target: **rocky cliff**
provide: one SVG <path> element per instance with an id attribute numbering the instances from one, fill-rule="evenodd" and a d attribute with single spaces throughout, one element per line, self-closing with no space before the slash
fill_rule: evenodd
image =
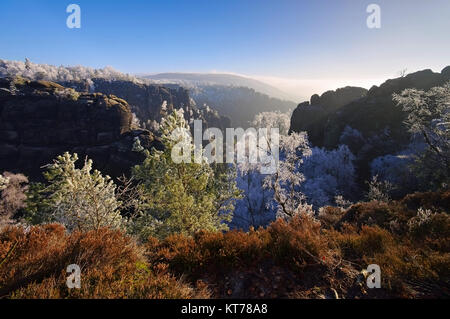
<path id="1" fill-rule="evenodd" d="M 292 115 L 291 122 L 291 132 L 307 131 L 312 145 L 331 149 L 335 148 L 340 144 L 347 144 L 357 158 L 358 174 L 362 180 L 369 178 L 369 165 L 374 158 L 390 154 L 395 154 L 405 149 L 410 142 L 411 137 L 404 123 L 406 115 L 401 108 L 396 106 L 392 99 L 394 93 L 399 93 L 408 88 L 427 90 L 433 87 L 442 85 L 450 80 L 450 67 L 446 67 L 439 74 L 429 70 L 425 70 L 409 74 L 403 77 L 389 80 L 379 86 L 374 86 L 363 96 L 359 96 L 359 92 L 355 90 L 354 100 L 342 105 L 332 107 L 321 105 L 322 97 L 312 96 L 311 105 L 307 102 L 299 105 Z M 347 98 L 352 98 L 352 94 L 346 94 Z M 346 99 L 338 99 L 342 104 Z"/>
<path id="2" fill-rule="evenodd" d="M 116 177 L 129 172 L 130 167 L 142 161 L 142 154 L 132 151 L 134 143 L 137 137 L 145 148 L 155 147 L 162 148 L 159 141 L 151 132 L 144 130 L 135 130 L 131 129 L 132 115 L 130 107 L 126 101 L 115 96 L 99 93 L 81 93 L 52 82 L 40 81 L 31 81 L 20 78 L 11 79 L 5 78 L 0 80 L 0 171 L 15 171 L 24 173 L 34 179 L 40 178 L 42 171 L 41 166 L 51 163 L 52 159 L 66 151 L 78 153 L 82 159 L 85 155 L 93 159 L 96 167 L 105 173 Z"/>
<path id="3" fill-rule="evenodd" d="M 340 88 L 334 91 L 327 91 L 320 96 L 316 94 L 311 97 L 310 101 L 300 103 L 293 112 L 291 119 L 291 131 L 297 132 L 306 131 L 308 132 L 310 140 L 317 146 L 322 146 L 323 132 L 322 122 L 326 121 L 327 117 L 332 113 L 337 111 L 345 105 L 351 102 L 362 98 L 367 95 L 367 90 L 363 88 L 347 86 L 349 87 Z"/>
<path id="4" fill-rule="evenodd" d="M 185 111 L 186 119 L 192 118 L 204 120 L 204 127 L 217 127 L 223 129 L 230 126 L 230 119 L 221 115 L 209 108 L 197 107 L 195 101 L 191 99 L 189 90 L 177 85 L 167 85 L 163 86 L 159 85 L 138 83 L 137 82 L 121 80 L 109 80 L 97 78 L 87 80 L 81 81 L 62 82 L 61 84 L 81 92 L 99 92 L 105 94 L 112 94 L 127 101 L 129 103 L 131 110 L 137 117 L 143 127 L 150 127 L 150 122 L 154 121 L 159 122 L 163 116 L 175 109 L 182 109 Z"/>
<path id="5" fill-rule="evenodd" d="M 335 148 L 339 143 L 340 136 L 347 125 L 359 131 L 367 138 L 387 130 L 401 142 L 408 141 L 409 137 L 403 124 L 405 116 L 401 109 L 395 106 L 392 97 L 393 93 L 399 93 L 407 88 L 414 88 L 427 90 L 432 87 L 441 85 L 450 80 L 450 67 L 446 67 L 441 73 L 435 73 L 430 70 L 425 70 L 409 74 L 399 78 L 388 80 L 378 87 L 374 86 L 367 92 L 360 88 L 350 88 L 338 89 L 334 93 L 334 98 L 330 98 L 333 94 L 325 93 L 320 97 L 316 95 L 311 98 L 311 103 L 301 103 L 293 113 L 291 120 L 291 132 L 308 131 L 311 142 L 316 146 L 323 146 L 329 148 Z M 324 101 L 332 101 L 331 103 L 324 102 L 323 95 L 330 95 Z"/>
<path id="6" fill-rule="evenodd" d="M 91 93 L 95 92 L 99 92 L 107 95 L 112 94 L 127 101 L 130 105 L 132 111 L 143 121 L 152 120 L 160 121 L 162 114 L 162 105 L 166 103 L 167 110 L 183 108 L 187 112 L 191 107 L 191 101 L 188 90 L 180 87 L 174 88 L 170 88 L 162 86 L 137 83 L 131 81 L 117 80 L 110 80 L 95 78 L 91 80 L 75 81 L 60 83 L 65 86 L 73 88 L 78 91 Z"/>

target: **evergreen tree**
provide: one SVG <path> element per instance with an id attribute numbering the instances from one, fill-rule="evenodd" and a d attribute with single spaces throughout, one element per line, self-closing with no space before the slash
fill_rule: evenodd
<path id="1" fill-rule="evenodd" d="M 199 230 L 222 231 L 229 229 L 226 223 L 231 220 L 235 200 L 239 195 L 234 178 L 230 173 L 231 167 L 223 165 L 209 165 L 204 158 L 201 163 L 194 163 L 194 151 L 203 152 L 194 147 L 182 109 L 174 112 L 162 120 L 161 124 L 162 140 L 165 148 L 163 152 L 154 149 L 150 152 L 146 151 L 146 158 L 142 164 L 137 166 L 133 170 L 133 176 L 140 184 L 143 201 L 142 210 L 139 217 L 134 220 L 133 227 L 133 232 L 138 233 L 144 238 L 151 235 L 160 239 L 174 233 L 181 233 L 187 235 L 192 235 Z M 172 155 L 181 157 L 183 161 L 175 160 Z M 182 150 L 179 155 L 175 153 Z"/>
<path id="2" fill-rule="evenodd" d="M 70 231 L 77 230 L 85 231 L 104 227 L 119 228 L 124 224 L 119 210 L 121 203 L 116 197 L 116 186 L 109 176 L 104 176 L 97 170 L 92 171 L 92 160 L 86 160 L 82 168 L 78 170 L 75 165 L 78 159 L 77 153 L 72 155 L 66 152 L 64 155 L 58 157 L 53 164 L 48 166 L 48 171 L 44 175 L 50 184 L 47 189 L 50 193 L 49 204 L 52 211 L 54 220 L 61 223 Z"/>

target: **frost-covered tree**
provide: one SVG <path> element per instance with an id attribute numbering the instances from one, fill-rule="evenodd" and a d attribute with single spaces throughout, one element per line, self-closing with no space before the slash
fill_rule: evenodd
<path id="1" fill-rule="evenodd" d="M 0 173 L 0 226 L 11 223 L 14 216 L 19 210 L 25 207 L 26 203 L 26 194 L 28 187 L 28 181 L 27 177 L 21 174 L 14 174 L 9 172 L 5 172 L 2 176 Z"/>
<path id="2" fill-rule="evenodd" d="M 290 126 L 290 113 L 282 113 L 278 111 L 276 112 L 262 112 L 256 115 L 252 123 L 253 127 L 258 128 L 266 128 L 270 131 L 270 128 L 279 128 L 279 134 L 284 136 L 288 135 L 289 130 Z"/>
<path id="3" fill-rule="evenodd" d="M 0 191 L 6 188 L 9 181 L 8 178 L 4 177 L 1 173 L 0 176 Z"/>
<path id="4" fill-rule="evenodd" d="M 329 205 L 333 205 L 335 197 L 339 195 L 345 198 L 350 198 L 355 194 L 356 182 L 355 169 L 353 163 L 355 159 L 353 154 L 346 145 L 340 145 L 336 150 L 327 150 L 320 148 L 312 148 L 310 156 L 305 157 L 301 170 L 306 179 L 301 189 L 306 195 L 308 203 L 312 204 L 314 208 L 318 208 Z"/>
<path id="5" fill-rule="evenodd" d="M 448 185 L 450 181 L 450 82 L 440 87 L 434 87 L 427 91 L 412 89 L 406 89 L 400 94 L 394 94 L 393 99 L 407 113 L 407 117 L 405 123 L 408 127 L 411 133 L 422 137 L 427 145 L 426 151 L 417 158 L 417 165 L 416 174 L 426 175 L 429 182 L 435 185 L 442 186 L 442 184 Z"/>
<path id="6" fill-rule="evenodd" d="M 145 239 L 151 235 L 159 238 L 163 238 L 174 233 L 181 233 L 187 235 L 192 235 L 199 230 L 220 231 L 229 229 L 226 223 L 231 220 L 235 199 L 239 194 L 235 184 L 234 176 L 229 174 L 228 167 L 224 166 L 216 167 L 209 165 L 205 159 L 200 163 L 194 162 L 194 146 L 189 131 L 189 127 L 184 117 L 183 110 L 176 110 L 161 121 L 160 128 L 165 151 L 158 151 L 154 149 L 150 152 L 146 151 L 146 158 L 142 164 L 133 168 L 133 176 L 140 183 L 143 196 L 143 205 L 141 214 L 134 220 L 133 231 Z M 192 160 L 189 163 L 172 159 L 172 153 L 175 149 L 184 150 L 180 154 L 186 159 Z"/>
<path id="7" fill-rule="evenodd" d="M 368 182 L 369 189 L 366 197 L 370 201 L 376 201 L 389 202 L 391 199 L 390 195 L 394 187 L 389 181 L 384 180 L 380 180 L 378 176 L 373 176 L 370 182 Z"/>
<path id="8" fill-rule="evenodd" d="M 140 120 L 137 115 L 133 112 L 132 115 L 132 119 L 131 126 L 132 128 L 137 129 L 141 127 L 141 123 Z"/>
<path id="9" fill-rule="evenodd" d="M 273 195 L 271 190 L 264 188 L 264 182 L 266 175 L 261 173 L 262 163 L 259 161 L 255 162 L 250 159 L 253 157 L 258 159 L 258 142 L 257 131 L 251 129 L 246 131 L 244 135 L 235 145 L 235 150 L 244 149 L 246 157 L 239 159 L 237 167 L 237 186 L 243 191 L 243 198 L 237 201 L 233 219 L 230 225 L 233 229 L 247 229 L 254 227 L 264 226 L 274 219 L 274 215 L 269 205 L 272 200 Z M 252 123 L 255 128 L 271 128 L 277 125 L 276 121 L 270 120 L 268 122 L 269 113 L 261 113 L 257 115 Z"/>
<path id="10" fill-rule="evenodd" d="M 415 166 L 414 164 L 417 154 L 423 153 L 427 146 L 424 143 L 417 141 L 413 141 L 407 148 L 395 154 L 390 154 L 378 157 L 371 162 L 370 167 L 371 176 L 378 176 L 378 179 L 389 182 L 396 187 L 395 188 L 392 193 L 393 197 L 402 197 L 407 194 L 420 190 L 420 184 L 422 184 L 417 174 L 410 169 Z"/>
<path id="11" fill-rule="evenodd" d="M 339 142 L 341 144 L 347 145 L 351 151 L 355 154 L 364 146 L 367 142 L 361 132 L 347 125 L 342 133 L 340 137 Z"/>
<path id="12" fill-rule="evenodd" d="M 0 206 L 0 230 L 4 225 L 9 224 L 10 220 L 10 216 L 7 215 L 2 212 L 3 209 Z M 0 196 L 3 190 L 7 188 L 9 181 L 9 179 L 5 177 L 0 174 Z"/>
<path id="13" fill-rule="evenodd" d="M 8 172 L 3 173 L 4 176 L 0 175 L 0 214 L 2 213 L 11 216 L 19 210 L 25 206 L 26 196 L 26 192 L 28 188 L 28 178 L 22 174 L 15 174 Z"/>
<path id="14" fill-rule="evenodd" d="M 243 192 L 243 198 L 237 201 L 231 228 L 246 229 L 253 227 L 266 226 L 276 218 L 276 209 L 273 208 L 273 199 L 274 193 L 272 189 L 264 186 L 267 175 L 262 173 L 263 163 L 259 161 L 255 163 L 250 163 L 250 156 L 248 156 L 244 162 L 240 162 L 238 166 L 237 181 L 237 185 Z M 289 131 L 290 119 L 288 113 L 274 112 L 263 112 L 256 115 L 252 123 L 254 129 L 267 129 L 268 133 L 273 128 L 278 128 L 280 136 L 286 137 Z M 249 130 L 246 135 L 237 143 L 237 147 L 246 147 L 246 155 L 250 155 L 249 151 L 250 143 L 257 143 L 258 140 L 256 136 L 249 136 L 254 134 Z M 270 141 L 262 139 L 260 142 L 270 143 Z M 261 147 L 261 145 L 257 145 L 252 149 L 258 151 L 257 147 Z M 270 147 L 266 147 L 266 153 L 270 153 Z"/>
<path id="15" fill-rule="evenodd" d="M 66 153 L 64 155 L 58 156 L 54 163 L 47 166 L 48 170 L 44 175 L 50 184 L 47 190 L 51 195 L 49 204 L 53 213 L 53 219 L 62 224 L 70 231 L 76 230 L 85 231 L 103 227 L 122 228 L 124 221 L 119 210 L 121 203 L 116 196 L 116 186 L 109 176 L 104 176 L 97 170 L 92 170 L 93 161 L 86 159 L 82 168 L 76 168 L 76 163 L 79 155 Z"/>
<path id="16" fill-rule="evenodd" d="M 238 165 L 237 176 L 237 186 L 243 193 L 243 197 L 236 202 L 236 207 L 234 213 L 233 219 L 230 226 L 235 229 L 243 229 L 247 230 L 250 227 L 258 228 L 260 226 L 266 226 L 267 224 L 275 219 L 275 212 L 270 206 L 270 204 L 273 199 L 273 191 L 264 187 L 264 182 L 267 175 L 261 173 L 260 166 L 255 164 L 253 165 Z"/>
<path id="17" fill-rule="evenodd" d="M 132 151 L 134 152 L 141 153 L 145 151 L 145 149 L 141 144 L 140 138 L 137 136 L 135 137 L 134 138 L 134 143 L 133 141 Z"/>
<path id="18" fill-rule="evenodd" d="M 160 124 L 155 120 L 149 120 L 145 123 L 144 128 L 145 128 L 153 132 L 158 132 Z"/>
<path id="19" fill-rule="evenodd" d="M 19 76 L 33 80 L 44 80 L 60 82 L 87 80 L 90 87 L 92 90 L 94 83 L 89 79 L 98 78 L 109 80 L 125 80 L 137 83 L 143 83 L 147 81 L 120 72 L 110 67 L 106 67 L 102 69 L 96 69 L 80 66 L 67 67 L 63 66 L 55 66 L 43 64 L 36 64 L 27 59 L 25 62 L 19 61 L 9 61 L 0 59 L 0 77 L 15 77 Z"/>
<path id="20" fill-rule="evenodd" d="M 311 155 L 311 151 L 306 132 L 294 133 L 288 136 L 282 136 L 280 140 L 280 160 L 275 173 L 266 177 L 264 186 L 273 191 L 273 203 L 277 212 L 277 216 L 284 218 L 290 218 L 302 212 L 312 212 L 312 207 L 306 203 L 306 196 L 302 193 L 300 188 L 305 179 L 304 175 L 301 172 L 301 167 L 304 162 L 304 158 Z"/>
<path id="21" fill-rule="evenodd" d="M 280 216 L 287 216 L 295 214 L 300 210 L 311 210 L 311 206 L 315 209 L 329 205 L 338 205 L 336 198 L 353 199 L 356 189 L 356 175 L 354 165 L 355 157 L 346 145 L 340 145 L 336 150 L 327 150 L 319 148 L 310 149 L 306 134 L 293 134 L 289 136 L 281 136 L 280 145 L 280 157 L 279 168 L 276 173 L 270 176 L 262 175 L 259 169 L 261 164 L 254 164 L 244 163 L 239 165 L 238 176 L 238 186 L 244 190 L 245 197 L 237 203 L 232 227 L 243 228 L 253 226 L 265 225 L 275 218 L 276 213 Z"/>
<path id="22" fill-rule="evenodd" d="M 244 199 L 238 201 L 232 226 L 237 225 L 241 226 L 245 224 L 258 226 L 262 223 L 266 224 L 273 220 L 276 212 L 280 215 L 287 215 L 283 210 L 283 206 L 277 203 L 286 203 L 286 209 L 291 215 L 297 205 L 307 209 L 304 205 L 311 204 L 316 209 L 328 205 L 335 205 L 336 196 L 353 199 L 356 189 L 356 175 L 354 165 L 355 157 L 346 145 L 340 145 L 336 150 L 327 150 L 319 148 L 309 148 L 306 134 L 299 134 L 287 136 L 287 131 L 289 120 L 280 121 L 281 113 L 267 112 L 257 115 L 253 124 L 258 127 L 279 127 L 281 121 L 286 124 L 286 128 L 281 135 L 280 148 L 280 170 L 272 176 L 265 176 L 259 173 L 259 164 L 244 163 L 239 165 L 238 178 L 238 186 L 244 190 Z M 343 135 L 343 140 L 360 144 L 363 137 L 358 131 L 348 127 Z M 263 188 L 263 181 L 267 180 L 271 181 Z M 274 189 L 277 184 L 281 186 L 275 194 Z M 276 175 L 282 173 L 282 178 Z M 278 183 L 273 181 L 279 179 Z"/>

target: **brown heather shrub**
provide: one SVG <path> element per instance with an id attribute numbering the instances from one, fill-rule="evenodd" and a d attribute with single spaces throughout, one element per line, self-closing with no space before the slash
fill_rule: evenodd
<path id="1" fill-rule="evenodd" d="M 386 287 L 398 297 L 421 297 L 425 296 L 434 297 L 450 297 L 449 283 L 450 254 L 430 251 L 418 249 L 405 244 L 398 245 L 389 247 L 382 253 L 377 253 L 372 256 L 364 256 L 363 260 L 365 264 L 378 264 L 382 271 L 382 287 Z"/>
<path id="2" fill-rule="evenodd" d="M 26 193 L 28 189 L 28 181 L 27 177 L 21 174 L 16 174 L 5 172 L 2 174 L 8 181 L 5 189 L 1 190 L 0 188 L 0 228 L 4 226 L 12 223 L 12 218 L 17 211 L 25 207 L 26 200 L 27 198 Z"/>
<path id="3" fill-rule="evenodd" d="M 395 232 L 403 236 L 409 232 L 410 228 L 407 223 L 417 216 L 417 212 L 419 208 L 428 209 L 438 213 L 442 213 L 448 216 L 450 209 L 450 191 L 438 192 L 416 193 L 405 196 L 402 200 L 386 202 L 373 201 L 369 202 L 361 202 L 353 205 L 346 211 L 341 219 L 336 225 L 340 227 L 345 223 L 356 225 L 360 227 L 364 225 L 377 225 L 382 228 Z M 437 232 L 442 236 L 441 229 Z"/>
<path id="4" fill-rule="evenodd" d="M 338 223 L 341 219 L 343 216 L 345 212 L 345 210 L 339 207 L 328 206 L 321 208 L 319 211 L 318 218 L 321 222 L 323 226 L 328 228 L 332 227 L 336 227 Z"/>
<path id="5" fill-rule="evenodd" d="M 395 244 L 395 241 L 392 235 L 387 231 L 377 226 L 364 226 L 359 230 L 355 226 L 348 224 L 344 224 L 340 232 L 338 231 L 333 231 L 328 234 L 336 241 L 342 252 L 344 258 L 351 261 L 360 262 L 365 257 L 369 256 L 371 257 L 378 253 L 383 253 L 391 246 Z"/>
<path id="6" fill-rule="evenodd" d="M 147 255 L 152 264 L 165 263 L 170 265 L 170 269 L 178 273 L 193 274 L 209 269 L 224 270 L 242 267 L 256 266 L 264 259 L 271 258 L 282 264 L 291 264 L 304 265 L 321 263 L 323 257 L 330 255 L 330 247 L 327 238 L 321 234 L 320 223 L 308 216 L 295 217 L 289 222 L 279 218 L 266 229 L 251 230 L 247 233 L 240 231 L 233 231 L 222 233 L 199 232 L 193 238 L 180 235 L 171 236 L 161 242 L 151 237 L 147 244 Z"/>
<path id="7" fill-rule="evenodd" d="M 340 230 L 323 228 L 318 221 L 306 215 L 288 220 L 278 219 L 266 229 L 251 230 L 247 233 L 234 231 L 226 233 L 215 233 L 201 232 L 192 238 L 181 236 L 173 236 L 163 241 L 152 239 L 147 245 L 147 255 L 151 263 L 178 275 L 185 275 L 191 281 L 203 280 L 211 285 L 214 296 L 255 297 L 267 296 L 276 297 L 326 297 L 341 296 L 365 298 L 448 296 L 448 289 L 450 262 L 450 253 L 435 250 L 419 241 L 415 241 L 405 235 L 400 236 L 378 226 L 342 224 Z M 359 273 L 370 264 L 379 264 L 382 270 L 382 290 L 362 290 L 356 279 Z M 446 234 L 442 229 L 433 228 L 438 231 L 437 238 Z"/>
<path id="8" fill-rule="evenodd" d="M 279 219 L 266 228 L 248 231 L 212 232 L 200 231 L 195 236 L 173 235 L 163 240 L 151 238 L 142 246 L 137 245 L 134 240 L 118 231 L 103 229 L 86 233 L 67 234 L 60 225 L 44 225 L 27 229 L 10 227 L 0 232 L 0 296 L 15 298 L 196 298 L 207 297 L 262 298 L 336 298 L 396 298 L 450 297 L 450 218 L 446 207 L 447 193 L 416 193 L 400 201 L 359 203 L 342 212 L 343 217 L 336 223 L 339 213 L 331 208 L 317 220 L 308 215 L 297 216 L 288 221 Z M 381 267 L 382 289 L 365 289 L 362 274 L 369 264 L 377 264 Z M 67 265 L 75 263 L 82 267 L 82 290 L 68 290 L 65 285 Z M 432 210 L 433 214 L 418 215 L 417 206 Z"/>
<path id="9" fill-rule="evenodd" d="M 279 219 L 273 223 L 267 230 L 271 236 L 269 248 L 272 255 L 281 261 L 285 262 L 294 261 L 295 265 L 305 266 L 309 264 L 314 264 L 333 261 L 331 259 L 334 254 L 333 249 L 327 237 L 322 232 L 320 223 L 312 217 L 308 215 L 302 215 L 302 216 L 294 218 L 289 222 Z"/>
<path id="10" fill-rule="evenodd" d="M 421 223 L 416 223 L 417 216 L 411 219 L 410 230 L 409 234 L 412 241 L 416 242 L 418 246 L 422 245 L 430 248 L 437 251 L 446 252 L 450 252 L 450 215 L 445 213 L 433 213 L 429 218 L 429 219 Z"/>
<path id="11" fill-rule="evenodd" d="M 148 270 L 142 269 L 134 269 L 128 272 L 116 273 L 109 267 L 105 267 L 99 270 L 89 270 L 86 272 L 82 272 L 82 287 L 80 290 L 76 289 L 68 290 L 65 284 L 67 274 L 63 274 L 59 277 L 52 277 L 44 279 L 40 284 L 32 283 L 11 293 L 11 298 L 16 299 L 30 298 L 47 299 L 75 298 L 90 299 L 177 299 L 204 298 L 209 298 L 209 293 L 205 287 L 195 289 L 180 280 L 169 274 L 154 274 Z M 90 281 L 87 287 L 83 286 L 83 281 Z"/>
<path id="12" fill-rule="evenodd" d="M 431 209 L 437 211 L 443 211 L 449 213 L 450 211 L 450 190 L 442 192 L 429 192 L 409 194 L 407 195 L 400 201 L 407 209 L 415 211 L 420 208 Z"/>
<path id="13" fill-rule="evenodd" d="M 169 274 L 165 273 L 156 273 L 151 271 L 141 251 L 132 238 L 116 230 L 102 229 L 85 233 L 75 232 L 71 234 L 67 234 L 62 226 L 53 224 L 33 227 L 27 230 L 17 227 L 11 227 L 0 233 L 0 261 L 10 254 L 0 267 L 0 295 L 15 298 L 180 298 L 207 297 L 208 293 L 204 288 L 200 290 L 192 288 Z M 66 267 L 71 264 L 78 264 L 81 269 L 82 288 L 69 290 L 66 285 Z"/>
<path id="14" fill-rule="evenodd" d="M 431 250 L 419 240 L 412 241 L 408 238 L 396 236 L 377 226 L 363 226 L 359 228 L 353 225 L 343 224 L 341 231 L 332 231 L 331 236 L 335 238 L 342 252 L 344 258 L 364 269 L 370 264 L 378 264 L 382 271 L 382 287 L 386 287 L 388 291 L 398 297 L 421 297 L 421 294 L 431 296 L 449 296 L 450 262 L 450 253 Z M 434 287 L 430 289 L 424 291 L 424 287 Z"/>
<path id="15" fill-rule="evenodd" d="M 345 213 L 339 223 L 339 226 L 345 223 L 353 224 L 359 227 L 366 225 L 377 225 L 384 228 L 388 227 L 390 221 L 394 219 L 397 215 L 398 208 L 394 206 L 390 203 L 378 201 L 371 201 L 369 202 L 363 202 L 352 205 Z"/>
<path id="16" fill-rule="evenodd" d="M 238 268 L 242 265 L 246 265 L 257 262 L 267 253 L 265 237 L 265 231 L 250 231 L 248 234 L 240 231 L 231 231 L 226 233 L 208 232 L 200 231 L 193 237 L 188 237 L 181 235 L 173 235 L 160 242 L 153 238 L 148 241 L 147 246 L 147 254 L 149 259 L 153 264 L 166 263 L 170 265 L 170 269 L 176 273 L 195 274 L 206 270 L 207 269 L 218 271 L 234 268 Z"/>

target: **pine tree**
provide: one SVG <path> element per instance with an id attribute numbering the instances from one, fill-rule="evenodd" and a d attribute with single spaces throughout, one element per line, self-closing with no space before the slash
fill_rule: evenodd
<path id="1" fill-rule="evenodd" d="M 161 124 L 162 140 L 165 148 L 163 152 L 154 149 L 150 152 L 146 151 L 146 158 L 142 164 L 137 166 L 133 170 L 133 177 L 139 182 L 144 202 L 140 216 L 134 220 L 133 231 L 139 233 L 144 240 L 149 235 L 159 238 L 163 238 L 174 233 L 181 233 L 187 235 L 194 235 L 198 230 L 217 231 L 223 231 L 228 229 L 226 222 L 231 220 L 235 199 L 240 196 L 229 168 L 223 165 L 213 166 L 204 161 L 200 163 L 194 163 L 194 154 L 195 150 L 183 112 L 179 110 L 174 112 L 162 120 Z M 184 151 L 183 157 L 186 161 L 173 161 L 172 152 L 181 145 Z"/>
<path id="2" fill-rule="evenodd" d="M 116 186 L 109 176 L 104 176 L 97 170 L 92 171 L 92 160 L 86 159 L 82 169 L 77 169 L 75 164 L 78 159 L 78 155 L 66 153 L 57 158 L 54 163 L 48 166 L 49 170 L 45 174 L 46 179 L 50 182 L 50 186 L 46 189 L 51 193 L 49 204 L 53 213 L 53 219 L 62 224 L 70 231 L 77 230 L 85 231 L 104 227 L 119 228 L 124 224 L 119 210 L 121 203 L 116 197 Z"/>

